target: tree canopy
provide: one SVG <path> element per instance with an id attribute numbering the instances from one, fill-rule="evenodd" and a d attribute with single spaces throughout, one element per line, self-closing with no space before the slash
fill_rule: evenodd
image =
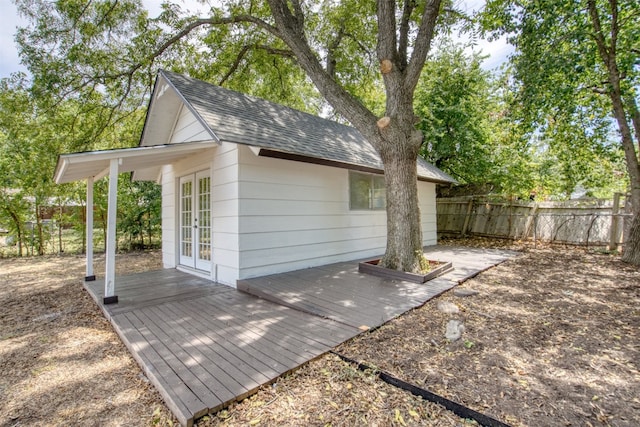
<path id="1" fill-rule="evenodd" d="M 72 186 L 53 189 L 49 180 L 56 153 L 137 145 L 148 98 L 158 68 L 169 69 L 312 113 L 330 114 L 355 126 L 373 144 L 385 162 L 389 200 L 387 265 L 409 270 L 420 264 L 414 255 L 421 245 L 414 177 L 402 172 L 414 169 L 418 153 L 462 182 L 476 184 L 510 196 L 536 195 L 567 197 L 579 186 L 597 194 L 617 189 L 622 178 L 634 175 L 629 167 L 629 154 L 612 125 L 611 73 L 601 58 L 614 53 L 625 120 L 637 135 L 638 41 L 637 4 L 631 1 L 548 2 L 517 0 L 490 0 L 480 18 L 486 31 L 507 36 L 516 49 L 509 67 L 497 74 L 482 70 L 482 56 L 470 54 L 447 40 L 457 21 L 472 22 L 446 1 L 404 2 L 347 0 L 338 2 L 224 1 L 197 16 L 182 9 L 179 1 L 166 1 L 159 16 L 150 17 L 139 0 L 48 1 L 44 0 L 15 0 L 29 24 L 18 32 L 16 39 L 31 81 L 19 76 L 3 81 L 1 134 L 5 169 L 17 155 L 29 158 L 48 156 L 43 167 L 21 176 L 7 169 L 2 188 L 46 188 L 43 193 L 82 198 L 82 192 Z M 133 235 L 141 236 L 134 200 L 125 214 Z M 3 206 L 20 207 L 13 191 L 3 193 Z M 594 28 L 593 16 L 600 17 L 600 32 Z M 607 49 L 599 50 L 599 34 Z"/>
<path id="2" fill-rule="evenodd" d="M 573 147 L 572 153 L 578 155 L 586 149 L 609 150 L 613 135 L 612 122 L 618 134 L 618 146 L 624 153 L 634 214 L 630 236 L 623 259 L 640 265 L 640 165 L 638 159 L 640 144 L 640 114 L 637 107 L 640 84 L 640 3 L 634 0 L 590 0 L 574 1 L 488 0 L 482 23 L 488 30 L 507 35 L 516 52 L 511 59 L 514 66 L 518 98 L 523 107 L 523 117 L 532 132 L 542 132 L 561 147 Z M 588 147 L 594 141 L 598 141 L 597 147 Z"/>
<path id="3" fill-rule="evenodd" d="M 385 167 L 385 182 L 387 189 L 387 249 L 381 264 L 393 268 L 414 272 L 420 268 L 422 241 L 418 207 L 416 162 L 423 134 L 414 127 L 413 95 L 438 26 L 448 23 L 450 2 L 439 0 L 413 2 L 344 0 L 340 2 L 308 2 L 273 0 L 263 2 L 227 1 L 211 7 L 206 17 L 184 14 L 176 3 L 166 2 L 159 17 L 150 19 L 138 0 L 106 0 L 49 2 L 45 0 L 17 0 L 18 8 L 32 23 L 17 36 L 25 63 L 34 74 L 34 90 L 53 94 L 55 98 L 77 97 L 81 101 L 100 95 L 116 109 L 131 106 L 143 99 L 156 68 L 164 67 L 223 83 L 234 81 L 234 85 L 264 97 L 307 109 L 320 108 L 317 98 L 304 96 L 311 84 L 334 111 L 353 125 L 379 152 Z M 364 89 L 374 86 L 377 81 L 384 87 L 385 107 L 380 115 L 373 112 Z M 293 62 L 298 68 L 289 67 L 283 68 Z"/>

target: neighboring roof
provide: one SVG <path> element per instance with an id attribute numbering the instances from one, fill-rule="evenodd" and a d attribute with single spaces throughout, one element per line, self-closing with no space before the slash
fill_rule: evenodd
<path id="1" fill-rule="evenodd" d="M 188 142 L 180 144 L 171 144 L 97 151 L 64 154 L 59 156 L 54 175 L 54 181 L 58 184 L 71 182 L 92 177 L 97 179 L 108 174 L 111 159 L 120 159 L 119 172 L 126 172 L 137 171 L 143 175 L 146 169 L 155 171 L 157 167 L 174 162 L 183 158 L 187 155 L 196 154 L 219 145 L 215 142 L 205 141 L 203 142 Z M 158 176 L 154 174 L 146 179 L 155 180 Z"/>
<path id="2" fill-rule="evenodd" d="M 162 96 L 166 88 L 158 89 L 160 78 L 164 78 L 176 91 L 186 105 L 217 140 L 247 145 L 261 148 L 270 156 L 357 169 L 383 171 L 383 165 L 378 153 L 355 128 L 244 94 L 226 89 L 176 73 L 161 70 L 154 92 L 159 91 L 150 103 L 150 112 L 156 98 Z M 454 183 L 455 179 L 419 157 L 418 162 L 418 175 L 420 179 L 441 183 Z M 147 118 L 140 145 L 146 145 L 145 136 L 155 131 L 147 128 L 152 125 Z M 160 123 L 166 120 L 155 120 Z"/>

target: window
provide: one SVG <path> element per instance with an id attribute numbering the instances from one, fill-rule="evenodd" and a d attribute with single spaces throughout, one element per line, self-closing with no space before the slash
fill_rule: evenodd
<path id="1" fill-rule="evenodd" d="M 350 190 L 350 210 L 381 210 L 386 208 L 386 198 L 384 176 L 380 175 L 369 174 L 354 172 L 350 172 L 349 176 Z"/>

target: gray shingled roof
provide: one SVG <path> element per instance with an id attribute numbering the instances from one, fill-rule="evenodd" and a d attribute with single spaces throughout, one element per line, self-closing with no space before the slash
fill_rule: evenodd
<path id="1" fill-rule="evenodd" d="M 383 165 L 378 154 L 370 144 L 355 128 L 254 97 L 217 86 L 179 74 L 162 70 L 164 76 L 221 141 L 250 145 L 293 155 L 383 171 Z M 436 167 L 419 158 L 418 163 L 418 174 L 421 179 L 437 182 L 448 183 L 456 182 L 453 178 Z"/>

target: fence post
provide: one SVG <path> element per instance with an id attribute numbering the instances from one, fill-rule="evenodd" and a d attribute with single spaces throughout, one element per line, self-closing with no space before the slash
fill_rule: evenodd
<path id="1" fill-rule="evenodd" d="M 618 217 L 620 206 L 620 199 L 621 193 L 615 193 L 613 202 L 611 222 L 610 237 L 609 250 L 613 251 L 618 249 Z"/>
<path id="2" fill-rule="evenodd" d="M 529 213 L 523 236 L 523 239 L 528 239 L 531 232 L 532 223 L 533 223 L 537 215 L 538 205 L 536 202 L 533 207 L 531 207 L 530 213 Z M 535 240 L 535 229 L 534 231 L 534 242 Z"/>
<path id="3" fill-rule="evenodd" d="M 463 237 L 466 235 L 467 229 L 469 224 L 474 202 L 473 197 L 468 202 L 467 210 L 463 226 L 461 230 L 460 236 Z"/>

